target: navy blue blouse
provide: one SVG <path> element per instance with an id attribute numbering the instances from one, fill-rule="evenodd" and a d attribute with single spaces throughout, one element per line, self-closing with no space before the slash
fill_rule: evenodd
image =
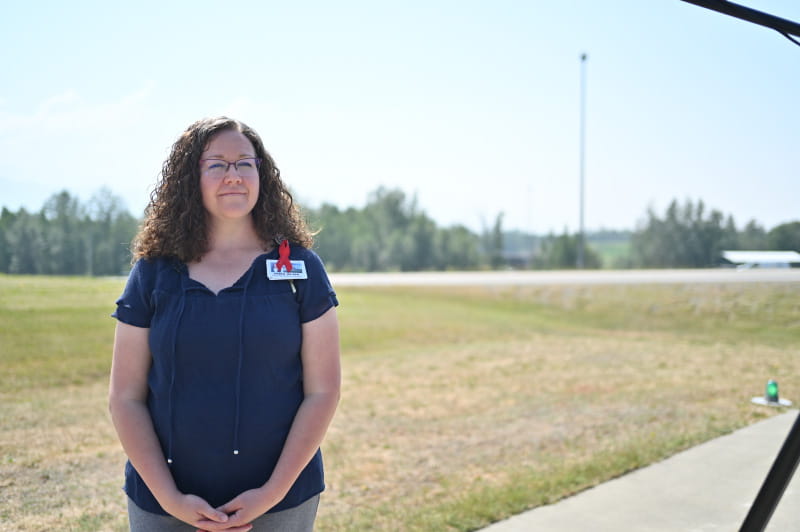
<path id="1" fill-rule="evenodd" d="M 304 396 L 301 357 L 301 324 L 316 319 L 338 303 L 321 260 L 313 251 L 292 245 L 290 259 L 305 261 L 308 280 L 293 280 L 296 292 L 287 280 L 268 280 L 265 260 L 278 258 L 277 249 L 258 257 L 239 281 L 215 294 L 201 283 L 190 278 L 185 264 L 173 259 L 139 260 L 133 268 L 113 316 L 123 323 L 148 329 L 152 364 L 149 371 L 147 405 L 159 440 L 179 491 L 200 496 L 216 508 L 244 491 L 262 486 L 269 478 L 277 462 L 292 423 Z M 319 449 L 283 500 L 269 511 L 279 511 L 297 506 L 324 490 L 322 459 Z M 125 471 L 125 491 L 140 508 L 155 513 L 166 514 L 128 460 Z"/>

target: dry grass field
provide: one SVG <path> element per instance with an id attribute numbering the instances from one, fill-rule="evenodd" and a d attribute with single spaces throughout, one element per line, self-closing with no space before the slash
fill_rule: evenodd
<path id="1" fill-rule="evenodd" d="M 521 510 L 553 501 L 775 413 L 748 400 L 761 392 L 768 377 L 780 381 L 782 395 L 800 400 L 800 284 L 766 285 L 562 286 L 484 288 L 348 288 L 339 290 L 343 353 L 343 399 L 324 447 L 328 486 L 320 509 L 317 530 L 443 531 L 472 530 Z M 124 282 L 117 280 L 0 276 L 0 531 L 121 531 L 127 528 L 121 487 L 124 458 L 107 415 L 105 397 L 114 321 L 108 317 Z"/>

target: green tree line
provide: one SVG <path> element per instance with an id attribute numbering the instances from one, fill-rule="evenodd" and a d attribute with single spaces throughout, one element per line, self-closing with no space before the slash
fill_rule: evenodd
<path id="1" fill-rule="evenodd" d="M 741 229 L 737 229 L 734 219 L 731 215 L 726 216 L 718 210 L 708 210 L 701 199 L 695 203 L 687 199 L 682 205 L 674 199 L 667 208 L 663 216 L 657 215 L 652 209 L 648 209 L 645 219 L 632 235 L 629 265 L 633 267 L 707 267 L 719 265 L 722 250 L 769 250 L 800 251 L 800 221 L 784 223 L 767 231 L 753 219 Z"/>
<path id="2" fill-rule="evenodd" d="M 49 198 L 39 212 L 30 213 L 23 209 L 13 212 L 4 207 L 0 213 L 0 272 L 23 274 L 98 275 L 123 275 L 130 267 L 130 242 L 137 229 L 138 220 L 125 209 L 121 200 L 106 189 L 101 189 L 85 205 L 65 190 Z"/>
<path id="3" fill-rule="evenodd" d="M 379 188 L 370 194 L 365 207 L 341 209 L 330 204 L 304 209 L 311 227 L 318 232 L 315 247 L 330 269 L 336 271 L 394 271 L 494 269 L 507 267 L 541 269 L 575 268 L 579 237 L 566 231 L 559 235 L 536 236 L 518 231 L 504 231 L 502 212 L 478 234 L 463 225 L 440 227 L 418 206 L 416 198 L 394 189 Z M 23 209 L 13 212 L 4 207 L 0 215 L 0 272 L 25 274 L 124 275 L 130 267 L 130 244 L 140 221 L 128 212 L 119 198 L 103 188 L 84 204 L 65 190 L 49 198 L 40 211 L 31 213 Z M 613 260 L 612 267 L 709 267 L 719 265 L 722 250 L 800 250 L 800 221 L 782 224 L 768 231 L 752 220 L 739 230 L 732 216 L 707 208 L 703 202 L 687 200 L 682 205 L 674 199 L 662 216 L 650 209 L 634 231 L 604 231 L 587 234 L 583 261 L 587 268 L 603 267 L 603 259 L 596 249 L 612 242 L 621 243 L 626 252 Z"/>
<path id="4" fill-rule="evenodd" d="M 615 258 L 609 266 L 617 268 L 699 268 L 719 266 L 722 262 L 722 250 L 769 250 L 800 251 L 800 221 L 789 222 L 777 226 L 768 231 L 754 220 L 749 221 L 742 229 L 737 228 L 734 218 L 717 210 L 708 210 L 702 200 L 686 200 L 683 204 L 674 199 L 661 216 L 651 208 L 647 210 L 646 215 L 634 231 L 604 231 L 589 233 L 586 238 L 584 263 L 586 268 L 603 268 L 603 259 L 596 249 L 604 246 L 609 242 L 624 243 L 626 253 Z M 555 269 L 574 268 L 577 261 L 578 235 L 565 231 L 560 235 L 549 235 L 532 244 L 533 251 L 529 263 L 533 269 Z"/>
<path id="5" fill-rule="evenodd" d="M 498 215 L 495 225 L 480 237 L 463 226 L 441 228 L 418 207 L 415 198 L 409 198 L 401 191 L 381 188 L 370 194 L 366 207 L 342 209 L 326 203 L 315 209 L 304 209 L 311 227 L 319 232 L 315 248 L 332 270 L 362 271 L 473 269 L 501 265 L 503 241 L 502 215 Z M 4 207 L 0 216 L 0 272 L 19 274 L 116 275 L 126 274 L 131 264 L 130 243 L 138 228 L 139 221 L 125 209 L 120 199 L 104 188 L 84 204 L 64 190 L 48 199 L 40 211 L 31 213 L 23 209 L 13 212 Z"/>
<path id="6" fill-rule="evenodd" d="M 319 231 L 315 245 L 317 251 L 332 270 L 364 271 L 466 270 L 498 265 L 502 258 L 503 241 L 502 215 L 498 215 L 493 227 L 479 236 L 462 225 L 441 228 L 418 207 L 416 198 L 408 198 L 402 191 L 380 188 L 370 194 L 366 205 L 363 209 L 349 208 L 343 210 L 333 205 L 324 204 L 318 208 L 306 210 L 311 227 Z"/>

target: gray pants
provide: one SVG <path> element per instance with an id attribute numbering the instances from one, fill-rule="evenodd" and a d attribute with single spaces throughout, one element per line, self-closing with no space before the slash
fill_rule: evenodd
<path id="1" fill-rule="evenodd" d="M 320 495 L 316 495 L 307 501 L 296 507 L 278 512 L 264 514 L 253 522 L 252 532 L 312 532 L 319 502 Z M 132 501 L 128 498 L 128 513 L 131 532 L 196 532 L 196 528 L 171 516 L 156 514 L 142 510 Z"/>

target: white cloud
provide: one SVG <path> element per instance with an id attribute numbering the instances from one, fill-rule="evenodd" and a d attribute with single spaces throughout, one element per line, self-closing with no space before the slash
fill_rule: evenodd
<path id="1" fill-rule="evenodd" d="M 102 126 L 113 127 L 121 123 L 133 123 L 141 120 L 141 109 L 154 92 L 156 85 L 153 81 L 147 81 L 138 89 L 115 100 L 96 103 L 85 101 L 80 94 L 71 89 L 56 94 L 42 101 L 32 113 L 20 113 L 4 109 L 0 110 L 0 135 L 13 134 L 14 136 L 32 132 L 38 134 L 68 130 L 97 128 Z"/>
<path id="2" fill-rule="evenodd" d="M 58 112 L 59 107 L 69 106 L 71 104 L 78 102 L 79 98 L 77 93 L 73 89 L 69 89 L 64 92 L 53 96 L 41 102 L 35 114 L 36 117 L 45 117 Z"/>

